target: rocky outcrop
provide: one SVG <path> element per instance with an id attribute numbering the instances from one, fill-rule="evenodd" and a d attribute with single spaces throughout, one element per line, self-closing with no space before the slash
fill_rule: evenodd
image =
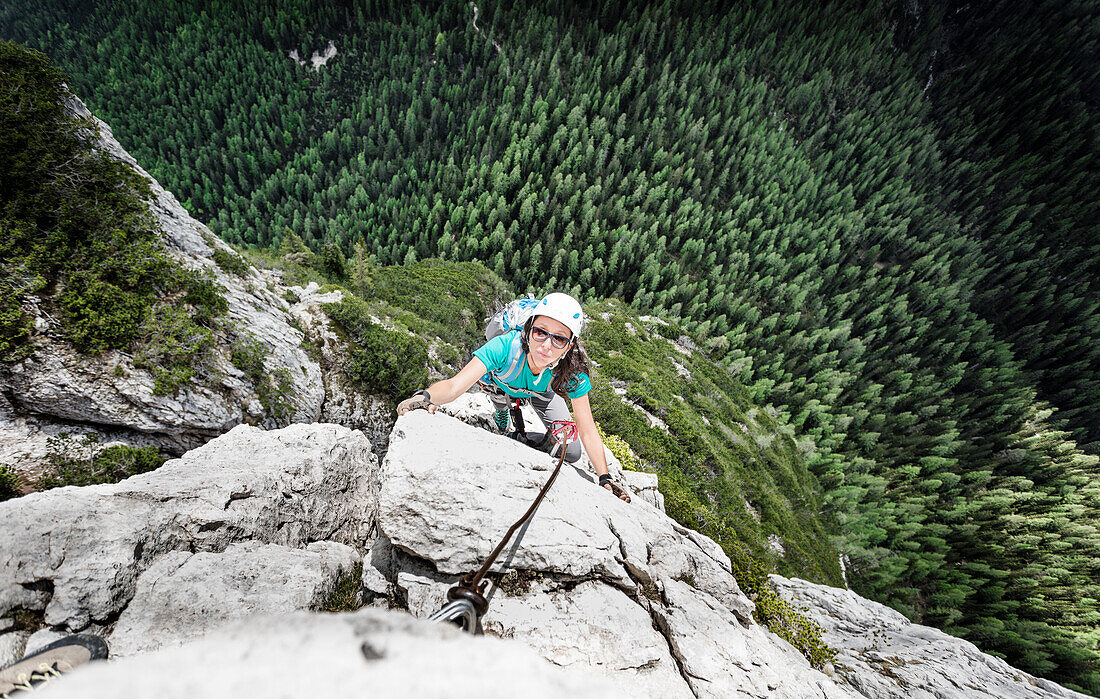
<path id="1" fill-rule="evenodd" d="M 680 526 L 647 502 L 623 503 L 598 486 L 590 470 L 566 465 L 531 522 L 503 552 L 496 569 L 514 571 L 492 591 L 489 613 L 483 619 L 486 632 L 523 641 L 560 666 L 588 668 L 612 679 L 636 696 L 726 697 L 741 694 L 749 696 L 832 697 L 850 696 L 789 646 L 752 621 L 753 603 L 740 591 L 724 552 L 712 541 Z M 414 412 L 398 420 L 382 467 L 377 526 L 380 539 L 364 565 L 376 570 L 373 581 L 385 581 L 385 597 L 403 602 L 416 615 L 428 615 L 444 604 L 446 591 L 459 575 L 475 570 L 510 525 L 522 515 L 552 470 L 551 457 L 444 415 Z"/>
<path id="2" fill-rule="evenodd" d="M 248 549 L 228 549 L 236 542 L 267 543 L 296 549 L 326 540 L 365 550 L 377 496 L 377 462 L 363 434 L 332 425 L 297 425 L 271 433 L 243 425 L 153 472 L 110 485 L 60 488 L 0 503 L 0 617 L 14 610 L 42 611 L 47 633 L 89 630 L 107 633 L 116 625 L 140 588 L 157 589 L 156 578 L 172 570 L 181 580 L 211 560 L 202 553 L 222 554 L 221 561 L 240 559 Z M 329 550 L 321 567 L 348 567 L 340 553 Z M 154 579 L 139 577 L 156 566 Z"/>
<path id="3" fill-rule="evenodd" d="M 291 307 L 291 312 L 305 332 L 310 343 L 317 348 L 318 360 L 322 369 L 324 398 L 319 419 L 323 422 L 337 423 L 365 433 L 379 457 L 385 453 L 395 417 L 392 403 L 380 396 L 365 394 L 354 387 L 343 369 L 348 361 L 348 348 L 345 340 L 338 335 L 332 321 L 324 311 L 323 305 L 340 301 L 345 294 L 339 290 L 322 293 L 315 281 L 304 287 L 291 287 L 292 291 L 298 299 Z"/>
<path id="4" fill-rule="evenodd" d="M 1067 689 L 1047 680 L 1035 677 L 1014 668 L 1004 661 L 981 652 L 974 644 L 930 627 L 915 624 L 893 609 L 861 597 L 850 591 L 772 575 L 772 581 L 780 593 L 823 627 L 825 642 L 838 653 L 834 665 L 838 677 L 870 699 L 909 697 L 916 699 L 1037 699 L 1041 698 L 1088 699 L 1085 695 Z"/>
<path id="5" fill-rule="evenodd" d="M 174 551 L 156 560 L 137 580 L 133 602 L 124 610 L 109 638 L 112 657 L 124 657 L 170 645 L 180 645 L 236 620 L 246 619 L 258 613 L 277 614 L 322 607 L 339 582 L 353 573 L 361 558 L 352 547 L 330 541 L 314 542 L 302 549 L 250 541 L 233 543 L 221 553 Z"/>
<path id="6" fill-rule="evenodd" d="M 154 378 L 145 370 L 133 367 L 133 357 L 123 351 L 108 351 L 93 357 L 77 352 L 60 334 L 57 320 L 41 310 L 35 310 L 34 355 L 0 373 L 0 393 L 5 394 L 9 415 L 0 415 L 0 455 L 8 466 L 41 458 L 46 439 L 63 427 L 81 432 L 94 431 L 105 438 L 140 444 L 152 443 L 179 454 L 243 422 L 271 427 L 290 422 L 311 422 L 318 418 L 324 396 L 319 367 L 301 348 L 302 333 L 291 326 L 287 303 L 275 293 L 253 267 L 241 275 L 224 272 L 214 261 L 215 251 L 236 255 L 190 215 L 122 149 L 105 123 L 97 121 L 104 149 L 148 178 L 152 192 L 149 211 L 162 230 L 170 256 L 183 267 L 211 275 L 229 304 L 228 323 L 265 348 L 264 370 L 269 375 L 284 375 L 291 385 L 285 393 L 286 413 L 281 419 L 265 414 L 252 381 L 230 362 L 231 345 L 221 336 L 210 360 L 209 374 L 217 380 L 191 382 L 174 395 L 154 395 Z M 90 116 L 84 105 L 74 98 L 70 108 L 80 116 Z"/>
<path id="7" fill-rule="evenodd" d="M 49 684 L 42 697 L 85 699 L 114 699 L 120 695 L 164 699 L 267 697 L 414 697 L 428 699 L 475 697 L 490 699 L 625 699 L 634 695 L 601 678 L 578 670 L 557 668 L 520 644 L 492 638 L 468 636 L 451 627 L 415 619 L 401 612 L 367 609 L 356 614 L 326 615 L 301 613 L 253 620 L 218 632 L 187 645 L 105 663 L 93 663 Z"/>
<path id="8" fill-rule="evenodd" d="M 554 466 L 549 456 L 447 415 L 418 411 L 398 419 L 381 465 L 361 432 L 333 425 L 297 425 L 268 433 L 243 425 L 157 470 L 115 485 L 60 489 L 0 503 L 0 649 L 11 655 L 42 645 L 58 633 L 81 630 L 106 636 L 118 660 L 73 673 L 50 686 L 55 696 L 115 696 L 123 683 L 131 694 L 193 697 L 248 693 L 345 694 L 368 687 L 376 694 L 453 696 L 476 687 L 479 694 L 661 697 L 1067 697 L 1081 696 L 1022 673 L 959 640 L 917 625 L 850 592 L 775 577 L 777 587 L 824 625 L 828 642 L 840 651 L 832 677 L 812 667 L 796 650 L 753 620 L 753 605 L 733 579 L 728 558 L 714 541 L 680 526 L 640 497 L 626 505 L 599 487 L 587 465 L 566 465 L 531 521 L 517 533 L 490 574 L 489 611 L 480 621 L 487 639 L 460 635 L 451 628 L 418 622 L 393 607 L 426 618 L 444 605 L 447 588 L 476 567 L 528 506 Z M 338 581 L 359 580 L 366 610 L 337 616 L 305 613 L 323 607 Z M 45 627 L 27 640 L 26 622 L 4 617 L 11 611 L 40 618 Z"/>

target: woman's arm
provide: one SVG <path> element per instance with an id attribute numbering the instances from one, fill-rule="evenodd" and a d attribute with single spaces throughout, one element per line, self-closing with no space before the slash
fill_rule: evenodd
<path id="1" fill-rule="evenodd" d="M 608 473 L 608 469 L 604 452 L 604 445 L 597 429 L 592 414 L 588 394 L 571 399 L 574 418 L 580 439 L 596 471 L 598 477 Z M 631 501 L 628 495 L 622 494 L 620 498 L 627 502 Z M 609 484 L 604 486 L 608 490 L 614 494 L 613 486 Z"/>
<path id="2" fill-rule="evenodd" d="M 488 367 L 479 359 L 475 357 L 453 377 L 439 381 L 429 386 L 427 390 L 431 398 L 431 405 L 427 408 L 430 413 L 434 413 L 438 405 L 448 403 L 464 393 L 482 376 L 486 373 Z M 398 416 L 403 415 L 410 410 L 410 403 L 420 399 L 415 397 L 399 404 L 397 410 Z"/>

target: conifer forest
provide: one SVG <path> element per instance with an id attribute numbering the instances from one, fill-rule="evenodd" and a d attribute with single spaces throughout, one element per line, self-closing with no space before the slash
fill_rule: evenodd
<path id="1" fill-rule="evenodd" d="M 483 263 L 523 293 L 559 289 L 593 302 L 609 297 L 676 323 L 761 406 L 771 405 L 794 430 L 823 493 L 823 518 L 854 590 L 972 642 L 1029 672 L 1100 696 L 1100 89 L 1100 2 L 1080 1 L 929 0 L 805 3 L 790 0 L 629 2 L 288 0 L 275 2 L 8 0 L 0 11 L 0 37 L 40 51 L 67 74 L 70 86 L 143 166 L 217 234 L 238 247 L 274 249 L 299 239 L 316 252 L 352 256 L 357 246 L 380 265 L 408 264 L 431 257 Z"/>

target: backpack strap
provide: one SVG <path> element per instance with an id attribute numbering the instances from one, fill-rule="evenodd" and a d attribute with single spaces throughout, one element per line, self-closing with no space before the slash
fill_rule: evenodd
<path id="1" fill-rule="evenodd" d="M 519 378 L 522 372 L 525 355 L 522 348 L 522 342 L 521 333 L 517 332 L 511 343 L 508 361 L 504 370 L 491 372 L 497 379 L 504 383 L 508 383 Z"/>

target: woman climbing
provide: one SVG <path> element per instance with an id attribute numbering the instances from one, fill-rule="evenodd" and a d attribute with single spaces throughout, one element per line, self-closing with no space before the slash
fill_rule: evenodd
<path id="1" fill-rule="evenodd" d="M 496 336 L 474 351 L 472 360 L 453 377 L 437 382 L 397 405 L 398 416 L 414 408 L 424 407 L 431 413 L 464 393 L 476 383 L 487 393 L 496 410 L 495 419 L 502 430 L 507 429 L 509 402 L 528 400 L 548 430 L 540 437 L 533 438 L 516 426 L 518 439 L 557 456 L 561 440 L 567 441 L 565 460 L 575 463 L 580 457 L 582 443 L 594 466 L 601 485 L 627 502 L 631 499 L 624 489 L 610 478 L 604 454 L 604 446 L 592 416 L 588 395 L 591 389 L 586 353 L 579 342 L 585 319 L 581 306 L 573 297 L 563 293 L 551 293 L 538 302 L 522 327 Z M 572 403 L 574 422 L 566 405 L 566 396 Z"/>

